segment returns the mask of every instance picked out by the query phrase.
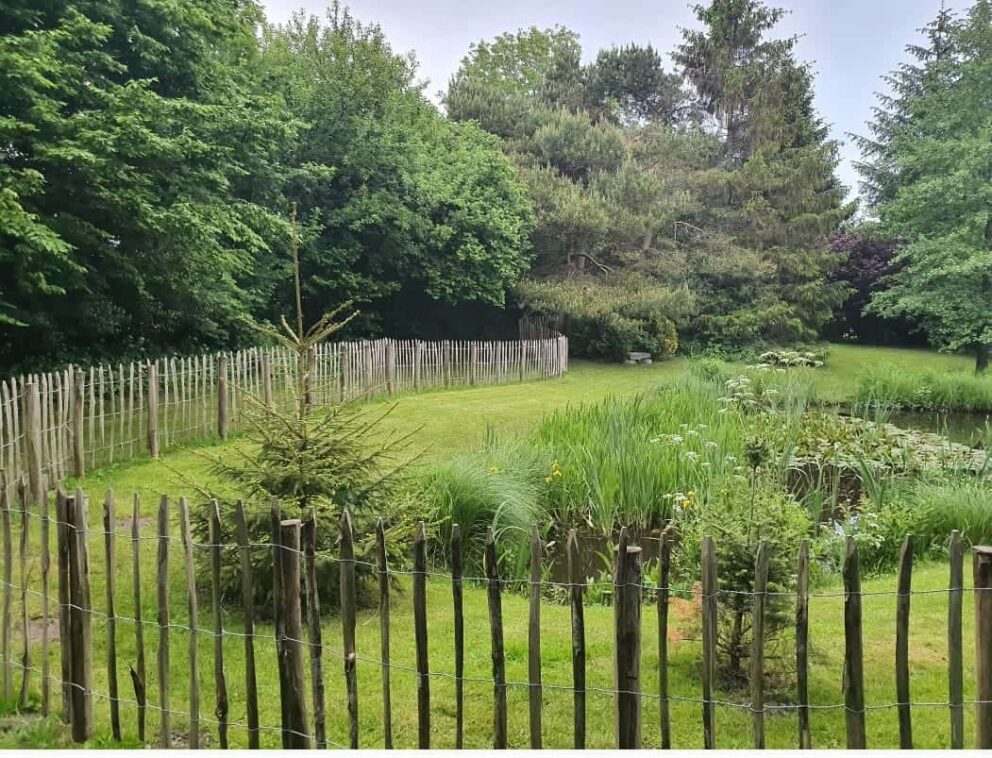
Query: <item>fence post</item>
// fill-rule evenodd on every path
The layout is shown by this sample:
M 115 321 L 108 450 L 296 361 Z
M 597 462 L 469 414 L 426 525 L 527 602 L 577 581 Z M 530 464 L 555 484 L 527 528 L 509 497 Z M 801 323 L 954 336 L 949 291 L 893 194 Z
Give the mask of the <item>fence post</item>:
M 184 551 L 184 565 L 186 585 L 188 624 L 189 690 L 189 710 L 188 743 L 190 749 L 199 749 L 199 701 L 200 697 L 198 655 L 198 608 L 195 575 L 195 562 L 190 524 L 188 500 L 182 496 L 179 501 L 181 538 Z
M 464 733 L 464 629 L 463 606 L 463 549 L 461 527 L 457 524 L 453 524 L 451 534 L 451 558 L 455 659 L 456 735 L 456 749 L 462 749 Z
M 661 742 L 662 749 L 671 749 L 671 724 L 668 667 L 668 624 L 670 596 L 671 539 L 668 531 L 662 531 L 659 559 L 659 575 L 657 591 L 658 619 L 659 695 Z
M 351 749 L 357 749 L 359 736 L 357 680 L 357 656 L 355 636 L 356 624 L 356 583 L 352 520 L 349 512 L 346 508 L 342 514 L 340 522 L 340 559 L 339 563 L 341 615 L 343 639 L 344 672 L 346 685 L 350 743 Z
M 263 401 L 266 408 L 271 410 L 273 406 L 273 396 L 272 375 L 270 355 L 267 351 L 264 351 L 261 356 L 262 386 L 263 384 Z
M 542 543 L 536 523 L 532 530 L 531 545 L 529 609 L 528 630 L 528 663 L 530 730 L 531 749 L 542 749 L 542 701 L 543 697 L 542 682 L 541 635 Z
M 387 339 L 384 346 L 385 358 L 385 374 L 387 394 L 393 396 L 395 389 L 395 368 L 394 345 L 392 340 Z
M 803 540 L 800 546 L 797 576 L 797 592 L 795 634 L 796 642 L 798 721 L 800 749 L 811 749 L 811 736 L 809 719 L 808 672 L 808 632 L 809 540 Z
M 169 633 L 170 623 L 169 592 L 170 583 L 169 564 L 169 503 L 167 495 L 161 495 L 157 517 L 157 571 L 156 575 L 157 591 L 157 622 L 159 629 L 159 642 L 157 658 L 159 681 L 160 733 L 159 738 L 161 748 L 170 748 L 171 740 L 170 698 L 169 683 L 170 661 Z
M 71 721 L 70 652 L 69 589 L 69 557 L 70 553 L 69 504 L 70 499 L 59 489 L 56 494 L 56 525 L 57 547 L 59 629 L 61 674 L 62 720 L 67 723 Z M 5 542 L 8 538 L 9 531 L 5 523 Z M 5 544 L 5 553 L 9 555 L 10 551 Z M 4 621 L 9 625 L 9 617 Z
M 992 748 L 992 546 L 975 546 L 973 550 L 973 566 L 975 601 L 975 632 L 977 699 L 977 748 L 982 749 Z
M 641 749 L 640 641 L 641 625 L 641 547 L 630 545 L 628 532 L 625 526 L 620 533 L 615 572 L 615 684 L 617 692 L 616 707 L 616 726 L 617 746 L 621 749 Z
M 385 529 L 383 521 L 380 517 L 376 525 L 376 545 L 379 597 L 380 643 L 380 656 L 383 664 L 381 670 L 383 705 L 384 745 L 385 749 L 393 749 L 391 703 L 390 648 L 390 613 L 389 580 L 385 538 Z
M 568 567 L 571 621 L 571 637 L 573 680 L 573 695 L 574 749 L 581 750 L 585 748 L 585 638 L 583 600 L 582 596 L 585 590 L 585 576 L 581 561 L 576 530 L 572 528 L 568 533 L 566 546 Z
M 70 716 L 72 739 L 76 742 L 85 742 L 93 737 L 91 616 L 90 605 L 87 499 L 78 489 L 75 498 L 67 503 L 69 522 L 69 628 Z
M 490 526 L 487 530 L 484 561 L 491 635 L 491 649 L 494 689 L 493 732 L 493 748 L 504 750 L 507 746 L 507 709 L 505 661 L 501 598 L 501 582 L 498 569 L 498 561 L 493 530 Z
M 4 471 L 0 470 L 0 516 L 2 520 L 3 560 L 4 558 L 3 572 L 2 646 L 3 664 L 3 697 L 9 701 L 13 696 L 13 664 L 11 654 L 12 626 L 11 613 L 13 585 L 12 581 L 13 571 L 13 554 L 11 516 L 7 480 Z M 63 587 L 60 583 L 60 596 Z M 60 631 L 65 629 L 61 626 Z
M 217 388 L 218 398 L 217 413 L 218 435 L 222 440 L 226 440 L 228 435 L 228 358 L 225 354 L 218 357 L 217 366 Z
M 415 535 L 414 544 L 413 582 L 413 600 L 417 678 L 418 722 L 418 747 L 422 749 L 430 749 L 430 689 L 428 647 L 428 623 L 426 603 L 426 574 L 427 570 L 426 547 L 426 534 L 424 521 L 419 521 Z
M 137 726 L 139 743 L 145 743 L 146 711 L 146 675 L 144 641 L 144 624 L 142 620 L 141 584 L 140 497 L 136 491 L 133 496 L 131 530 L 132 556 L 132 585 L 134 601 L 133 605 L 135 622 L 136 667 L 129 668 L 137 704 Z
M 846 712 L 847 749 L 864 749 L 866 745 L 864 699 L 863 654 L 861 580 L 857 546 L 853 537 L 848 536 L 846 546 L 846 554 L 843 569 L 845 592 L 845 612 L 844 616 L 845 636 L 844 688 Z
M 311 506 L 307 519 L 303 523 L 301 535 L 304 558 L 304 582 L 306 597 L 309 648 L 314 716 L 314 735 L 317 749 L 327 748 L 325 696 L 322 655 L 322 640 L 318 583 L 316 565 L 317 526 L 315 509 Z
M 962 616 L 963 586 L 963 548 L 960 531 L 953 530 L 949 542 L 949 556 L 950 572 L 948 610 L 948 643 L 949 693 L 951 749 L 964 749 L 963 669 Z
M 242 597 L 245 619 L 245 663 L 246 713 L 249 749 L 259 749 L 260 745 L 258 701 L 254 647 L 254 596 L 250 548 L 250 540 L 243 502 L 239 499 L 235 505 L 235 533 L 239 551 L 242 577 Z M 279 556 L 275 556 L 276 563 Z
M 419 392 L 421 387 L 421 373 L 422 351 L 422 344 L 420 340 L 416 340 L 414 343 L 414 359 L 413 372 L 414 388 L 415 392 Z
M 221 749 L 228 749 L 228 714 L 229 708 L 226 679 L 224 668 L 221 571 L 222 561 L 222 541 L 221 520 L 218 501 L 214 498 L 210 505 L 209 531 L 211 575 L 211 604 L 213 619 L 213 648 L 215 695 L 215 715 L 218 721 L 218 735 Z
M 751 702 L 754 743 L 755 749 L 762 750 L 765 746 L 764 709 L 764 630 L 768 575 L 769 569 L 767 543 L 761 540 L 756 553 L 752 603 L 752 646 L 750 679 L 751 677 Z
M 148 385 L 147 393 L 148 407 L 148 444 L 149 452 L 152 458 L 158 458 L 159 454 L 158 419 L 158 365 L 153 361 L 148 364 L 148 375 L 147 379 Z M 81 387 L 83 383 L 77 382 Z
M 470 346 L 469 365 L 469 382 L 471 386 L 475 386 L 477 382 L 478 360 L 478 347 L 477 343 L 473 341 Z
M 114 740 L 120 742 L 121 736 L 117 673 L 115 588 L 116 568 L 115 498 L 112 490 L 108 490 L 105 498 L 103 520 L 106 570 L 107 632 L 108 636 L 107 651 L 107 672 L 112 734 Z
M 909 630 L 913 552 L 911 535 L 907 534 L 901 547 L 897 586 L 896 635 L 896 683 L 900 740 L 900 749 L 912 749 L 911 706 L 909 660 Z
M 29 488 L 31 505 L 39 505 L 45 496 L 42 470 L 45 462 L 44 457 L 41 403 L 38 381 L 32 380 L 25 384 L 25 436 L 27 455 Z
M 279 544 L 276 548 L 279 574 L 278 596 L 274 598 L 279 611 L 282 632 L 278 647 L 279 666 L 284 684 L 282 691 L 282 724 L 284 749 L 306 749 L 310 748 L 305 696 L 305 679 L 302 646 L 302 628 L 300 566 L 301 523 L 299 519 L 281 520 L 279 527 Z
M 714 543 L 712 537 L 707 535 L 703 538 L 701 556 L 702 568 L 702 634 L 703 650 L 702 673 L 704 745 L 706 749 L 715 749 L 715 711 L 713 699 L 713 691 L 716 674 L 717 593 L 718 589 L 717 563 Z
M 80 480 L 85 476 L 85 463 L 84 442 L 85 438 L 84 421 L 84 389 L 85 373 L 80 370 L 75 372 L 75 376 L 73 384 L 72 405 L 72 430 L 73 452 L 73 475 Z

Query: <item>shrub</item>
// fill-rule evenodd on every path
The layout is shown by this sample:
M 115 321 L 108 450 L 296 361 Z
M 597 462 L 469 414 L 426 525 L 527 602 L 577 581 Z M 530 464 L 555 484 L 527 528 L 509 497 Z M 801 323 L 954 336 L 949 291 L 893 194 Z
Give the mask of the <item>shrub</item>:
M 773 593 L 790 593 L 794 589 L 799 545 L 810 534 L 812 523 L 803 507 L 784 493 L 773 482 L 756 472 L 749 485 L 738 477 L 723 480 L 711 500 L 698 505 L 692 502 L 683 505 L 677 515 L 681 537 L 677 553 L 678 570 L 687 580 L 699 576 L 701 542 L 704 536 L 713 536 L 716 550 L 720 593 L 718 604 L 718 650 L 722 671 L 733 682 L 740 683 L 745 675 L 742 664 L 751 646 L 751 612 L 757 547 L 763 540 L 767 546 L 769 566 L 765 630 L 768 641 L 775 641 L 790 624 L 792 601 L 787 595 Z

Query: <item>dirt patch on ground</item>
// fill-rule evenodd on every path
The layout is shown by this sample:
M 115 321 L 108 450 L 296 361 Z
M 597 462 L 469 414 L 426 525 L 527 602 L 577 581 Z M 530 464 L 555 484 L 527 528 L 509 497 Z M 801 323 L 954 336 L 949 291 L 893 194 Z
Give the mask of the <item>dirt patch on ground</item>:
M 701 625 L 701 585 L 697 582 L 691 589 L 691 598 L 674 598 L 670 599 L 669 612 L 668 637 L 670 642 L 698 639 L 700 635 Z
M 123 517 L 116 519 L 116 526 L 118 530 L 129 533 L 132 528 L 133 520 L 131 517 Z M 140 517 L 138 523 L 139 529 L 147 527 L 153 523 L 153 518 L 149 516 Z
M 28 628 L 28 635 L 29 641 L 33 644 L 40 644 L 45 626 L 43 619 L 39 618 L 29 619 Z M 48 639 L 50 644 L 56 642 L 60 639 L 58 620 L 57 616 L 54 615 L 48 619 Z M 53 614 L 57 612 L 57 609 L 53 608 Z

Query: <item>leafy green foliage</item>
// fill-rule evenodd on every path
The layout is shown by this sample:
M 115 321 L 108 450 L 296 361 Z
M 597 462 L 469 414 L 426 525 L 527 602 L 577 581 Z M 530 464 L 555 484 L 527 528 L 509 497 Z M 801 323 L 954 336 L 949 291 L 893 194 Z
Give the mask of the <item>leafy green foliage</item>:
M 876 205 L 884 232 L 907 242 L 892 261 L 901 268 L 890 277 L 888 288 L 874 295 L 871 306 L 881 316 L 910 318 L 920 324 L 934 344 L 952 350 L 967 348 L 976 354 L 976 371 L 986 370 L 992 338 L 992 216 L 989 206 L 989 167 L 987 157 L 992 141 L 992 119 L 987 96 L 992 86 L 992 3 L 978 0 L 962 21 L 953 21 L 943 12 L 929 29 L 933 50 L 921 53 L 921 66 L 899 72 L 894 76 L 905 85 L 896 100 L 884 104 L 873 127 L 876 140 L 870 147 L 867 177 L 875 188 Z

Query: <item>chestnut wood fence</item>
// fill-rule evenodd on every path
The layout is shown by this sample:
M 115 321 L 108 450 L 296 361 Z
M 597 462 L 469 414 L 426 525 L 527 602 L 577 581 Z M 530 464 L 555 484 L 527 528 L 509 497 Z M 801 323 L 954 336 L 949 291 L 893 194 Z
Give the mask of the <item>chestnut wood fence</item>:
M 690 697 L 669 690 L 668 623 L 675 589 L 670 586 L 672 544 L 662 535 L 656 583 L 645 578 L 641 549 L 623 528 L 619 534 L 612 580 L 588 580 L 583 576 L 581 549 L 574 530 L 565 544 L 568 581 L 550 582 L 543 573 L 547 547 L 534 530 L 529 581 L 501 577 L 498 546 L 491 529 L 485 543 L 482 576 L 466 575 L 462 531 L 454 526 L 444 567 L 431 564 L 424 522 L 410 536 L 412 571 L 389 566 L 385 526 L 378 524 L 372 560 L 357 558 L 351 519 L 345 511 L 332 544 L 318 544 L 315 518 L 283 519 L 278 502 L 270 506 L 271 540 L 250 542 L 244 506 L 236 505 L 233 525 L 223 524 L 217 503 L 212 504 L 207 542 L 193 540 L 188 501 L 160 497 L 152 526 L 135 496 L 123 530 L 112 491 L 104 498 L 102 528 L 92 528 L 87 495 L 56 493 L 54 519 L 47 498 L 32 506 L 27 483 L 19 483 L 17 503 L 2 502 L 3 569 L 2 646 L 4 697 L 64 718 L 75 741 L 103 738 L 167 747 L 237 746 L 330 747 L 430 747 L 438 742 L 438 709 L 454 717 L 454 745 L 465 746 L 466 683 L 491 688 L 490 746 L 511 746 L 508 690 L 527 692 L 526 718 L 530 748 L 545 747 L 544 705 L 551 694 L 571 698 L 574 719 L 567 747 L 584 748 L 592 735 L 587 734 L 587 695 L 611 700 L 615 715 L 612 741 L 620 748 L 640 748 L 649 729 L 652 743 L 675 748 L 672 705 L 690 705 L 701 722 L 704 747 L 721 745 L 721 714 L 731 710 L 749 715 L 753 746 L 764 749 L 767 718 L 794 716 L 796 747 L 813 748 L 811 725 L 828 712 L 843 712 L 848 748 L 867 747 L 866 714 L 897 721 L 900 748 L 914 745 L 913 715 L 923 708 L 944 710 L 950 726 L 948 747 L 992 746 L 992 547 L 973 548 L 974 587 L 965 589 L 962 575 L 966 552 L 958 532 L 950 537 L 946 640 L 948 696 L 942 703 L 913 701 L 909 641 L 911 603 L 930 599 L 937 590 L 912 591 L 913 542 L 906 538 L 894 590 L 863 592 L 856 542 L 847 540 L 842 592 L 810 592 L 808 542 L 797 551 L 795 591 L 768 590 L 768 547 L 757 545 L 752 589 L 743 593 L 721 586 L 718 570 L 719 542 L 704 537 L 697 596 L 701 609 L 701 667 L 698 693 Z M 843 598 L 843 639 L 844 681 L 842 702 L 810 702 L 809 599 L 821 597 Z M 718 698 L 718 604 L 744 594 L 755 632 L 748 657 L 750 693 L 745 703 Z M 896 604 L 891 640 L 896 702 L 866 703 L 862 603 L 867 597 Z M 764 625 L 772 598 L 794 607 L 794 700 L 769 702 L 766 696 Z M 545 681 L 542 672 L 542 614 L 548 589 L 570 606 L 572 681 Z M 222 571 L 240 577 L 244 598 L 254 598 L 253 554 L 258 550 L 273 567 L 271 622 L 256 627 L 257 609 L 249 599 L 236 626 L 222 607 Z M 491 677 L 466 676 L 465 588 L 477 586 L 486 592 Z M 608 591 L 614 608 L 611 652 L 607 661 L 592 658 L 586 643 L 585 594 L 596 585 Z M 527 595 L 527 680 L 507 678 L 507 649 L 520 650 L 520 640 L 507 639 L 502 604 L 508 591 Z M 339 643 L 322 640 L 316 559 L 335 561 L 340 583 Z M 378 588 L 379 651 L 357 645 L 356 570 L 366 571 Z M 275 704 L 261 700 L 257 663 L 269 655 L 278 669 L 279 720 L 260 716 Z M 431 657 L 436 615 L 453 609 L 452 661 Z M 413 627 L 393 628 L 389 612 L 396 580 L 411 590 Z M 973 594 L 975 618 L 975 664 L 965 667 L 962 633 L 963 599 Z M 394 713 L 416 713 L 416 731 L 402 744 L 394 744 Z M 393 702 L 390 681 L 396 675 L 416 677 L 415 699 Z M 335 677 L 343 677 L 346 706 L 328 711 L 325 688 Z M 374 701 L 383 718 L 374 743 L 358 711 Z M 611 689 L 587 685 L 587 671 L 606 666 L 614 672 Z M 430 583 L 451 586 L 447 608 L 428 607 Z M 658 634 L 657 668 L 643 666 L 642 638 Z M 359 692 L 360 669 L 377 671 L 379 685 Z M 235 681 L 225 660 L 235 645 L 244 655 Z M 117 561 L 131 559 L 133 580 L 119 587 Z M 413 666 L 390 662 L 399 645 L 415 652 Z M 147 575 L 140 549 L 150 540 L 155 551 L 154 570 Z M 453 701 L 440 702 L 432 683 L 455 684 Z M 174 619 L 172 601 L 179 587 L 187 610 Z M 200 694 L 205 671 L 213 676 L 210 702 Z M 965 672 L 976 683 L 974 699 L 965 700 Z M 966 711 L 974 713 L 975 739 L 965 733 Z M 102 598 L 91 589 L 99 576 L 106 586 Z M 142 615 L 153 596 L 155 614 Z M 123 598 L 132 615 L 116 610 Z M 209 580 L 196 574 L 206 564 Z
M 0 468 L 7 470 L 9 482 L 28 475 L 37 460 L 42 475 L 48 482 L 60 482 L 69 474 L 81 477 L 87 470 L 147 455 L 156 456 L 164 449 L 237 433 L 248 394 L 275 403 L 288 396 L 294 368 L 292 353 L 281 348 L 254 348 L 235 352 L 80 368 L 70 366 L 59 371 L 8 378 L 0 383 Z M 568 339 L 559 335 L 542 339 L 510 341 L 455 341 L 381 340 L 322 344 L 314 351 L 310 390 L 312 402 L 322 405 L 437 388 L 525 381 L 559 376 L 568 371 Z

